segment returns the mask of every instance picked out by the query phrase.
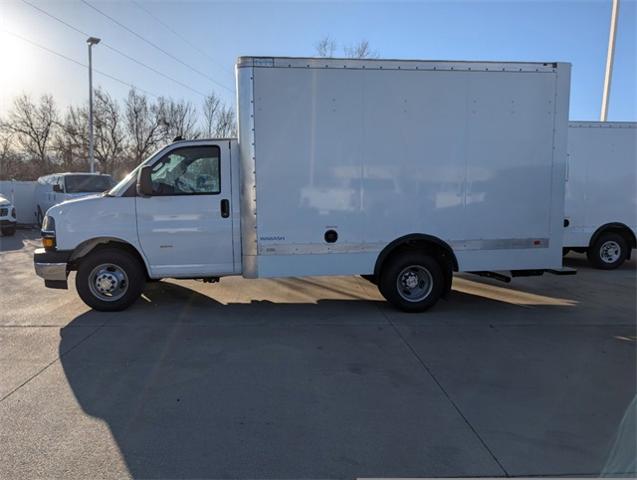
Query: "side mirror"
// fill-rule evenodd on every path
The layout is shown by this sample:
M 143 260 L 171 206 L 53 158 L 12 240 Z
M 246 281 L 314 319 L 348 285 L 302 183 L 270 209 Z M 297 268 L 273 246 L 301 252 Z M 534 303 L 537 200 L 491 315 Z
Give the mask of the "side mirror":
M 60 184 L 53 184 L 52 189 L 54 192 L 59 193 L 63 193 L 63 190 Z
M 145 166 L 140 169 L 138 176 L 136 186 L 138 195 L 143 196 L 152 196 L 153 192 L 152 182 L 151 177 L 151 166 Z

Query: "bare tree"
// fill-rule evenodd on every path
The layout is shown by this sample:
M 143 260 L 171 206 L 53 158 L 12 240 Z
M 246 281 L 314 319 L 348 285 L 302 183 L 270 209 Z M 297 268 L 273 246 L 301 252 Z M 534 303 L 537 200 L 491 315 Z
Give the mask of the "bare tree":
M 9 115 L 8 127 L 15 136 L 16 142 L 22 147 L 23 151 L 37 162 L 40 169 L 47 170 L 50 164 L 50 141 L 58 116 L 52 95 L 44 95 L 40 98 L 40 102 L 36 105 L 27 94 L 19 95 L 14 101 L 13 108 Z
M 232 107 L 226 107 L 224 104 L 219 111 L 216 122 L 214 136 L 217 138 L 227 138 L 236 136 L 236 128 L 235 113 Z
M 61 168 L 68 171 L 75 170 L 86 170 L 88 166 L 88 110 L 86 106 L 78 106 L 80 107 L 69 106 L 65 115 L 64 121 L 59 123 L 52 144 L 56 154 L 56 159 Z
M 95 147 L 94 154 L 95 158 L 100 164 L 102 172 L 113 173 L 122 159 L 122 155 L 125 149 L 125 136 L 123 131 L 122 122 L 119 105 L 116 100 L 103 90 L 99 88 L 95 91 L 94 119 L 95 137 Z
M 12 145 L 14 134 L 9 128 L 8 123 L 3 121 L 0 118 L 0 168 L 13 150 Z
M 157 102 L 161 128 L 160 133 L 162 141 L 168 142 L 179 136 L 185 139 L 190 139 L 197 138 L 199 134 L 196 129 L 197 120 L 196 113 L 196 108 L 189 102 L 182 100 L 177 101 L 163 97 L 160 97 Z
M 344 47 L 345 54 L 348 58 L 363 59 L 374 59 L 380 57 L 377 51 L 371 49 L 368 40 L 364 39 L 357 43 L 352 46 L 348 46 Z
M 329 57 L 333 57 L 336 50 L 336 43 L 330 36 L 325 36 L 315 44 L 316 56 L 325 58 Z
M 158 144 L 161 138 L 160 123 L 160 115 L 158 107 L 150 104 L 146 96 L 131 89 L 125 102 L 126 112 L 126 128 L 129 139 L 130 157 L 130 166 L 139 164 Z
M 210 139 L 213 135 L 218 114 L 221 107 L 221 100 L 213 91 L 205 97 L 202 108 L 203 114 L 204 134 Z
M 168 141 L 179 135 L 185 138 L 195 138 L 204 134 L 210 137 L 224 138 L 236 136 L 236 115 L 234 110 L 213 93 L 204 100 L 201 118 L 197 116 L 197 110 L 192 103 L 182 100 L 176 101 L 166 97 L 153 100 L 131 88 L 123 105 L 102 89 L 96 89 L 95 94 L 94 115 L 95 157 L 102 172 L 120 175 L 142 161 L 163 142 Z M 41 175 L 62 170 L 86 170 L 88 154 L 88 109 L 86 104 L 68 106 L 60 119 L 51 96 L 44 96 L 36 105 L 26 94 L 15 99 L 13 109 L 5 119 L 0 119 L 0 178 L 34 179 Z
M 0 120 L 0 180 L 9 180 L 13 178 L 20 179 L 21 175 L 23 172 L 23 166 L 18 155 L 13 147 L 14 134 L 8 127 L 7 123 Z

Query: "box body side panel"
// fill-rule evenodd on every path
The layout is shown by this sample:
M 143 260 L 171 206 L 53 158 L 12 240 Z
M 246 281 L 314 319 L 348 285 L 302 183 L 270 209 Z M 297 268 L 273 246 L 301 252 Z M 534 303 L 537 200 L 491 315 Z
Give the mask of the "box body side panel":
M 257 245 L 259 276 L 290 275 L 289 257 L 295 258 L 294 274 L 372 273 L 378 252 L 392 240 L 411 233 L 434 235 L 452 245 L 462 270 L 494 270 L 559 267 L 561 263 L 564 173 L 568 103 L 568 66 L 540 72 L 353 70 L 348 69 L 254 68 L 254 100 L 256 159 Z M 327 230 L 336 230 L 339 239 L 331 245 L 323 238 Z

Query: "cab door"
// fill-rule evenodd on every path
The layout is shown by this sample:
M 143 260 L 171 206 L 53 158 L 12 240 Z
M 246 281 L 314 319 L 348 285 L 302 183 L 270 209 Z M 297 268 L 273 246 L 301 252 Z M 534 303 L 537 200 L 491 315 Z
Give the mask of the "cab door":
M 152 166 L 151 177 L 153 188 L 152 196 L 136 198 L 138 237 L 143 251 L 149 263 L 152 277 L 206 277 L 234 273 L 233 253 L 230 157 L 230 148 L 228 140 L 204 144 L 177 145 L 166 153 Z

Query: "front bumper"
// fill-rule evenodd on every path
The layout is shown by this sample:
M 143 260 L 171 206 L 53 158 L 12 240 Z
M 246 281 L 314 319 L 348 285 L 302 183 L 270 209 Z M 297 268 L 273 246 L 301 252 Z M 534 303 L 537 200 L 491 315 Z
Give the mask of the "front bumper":
M 34 256 L 34 265 L 36 274 L 45 280 L 45 287 L 61 289 L 67 289 L 68 265 L 68 261 L 71 255 L 72 251 L 48 251 L 43 248 L 35 249 Z

